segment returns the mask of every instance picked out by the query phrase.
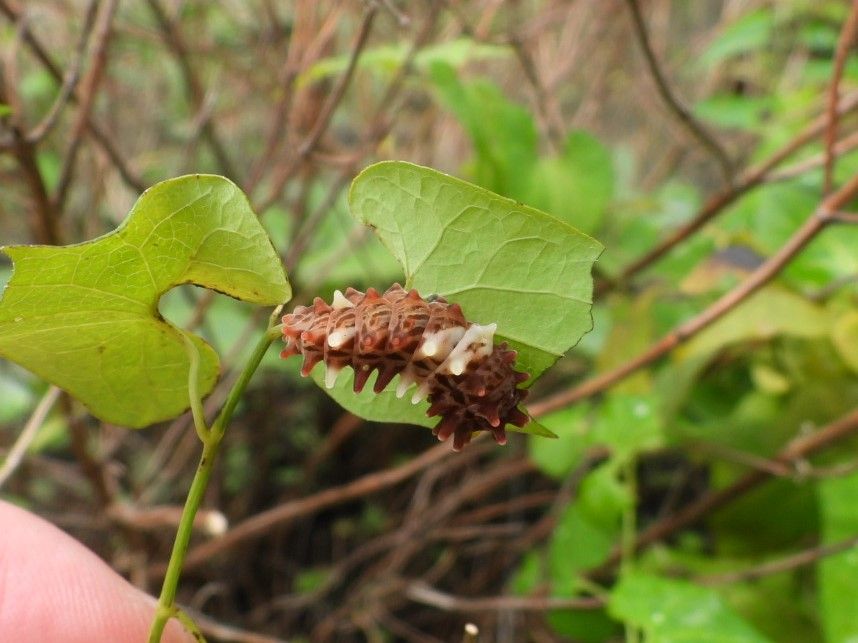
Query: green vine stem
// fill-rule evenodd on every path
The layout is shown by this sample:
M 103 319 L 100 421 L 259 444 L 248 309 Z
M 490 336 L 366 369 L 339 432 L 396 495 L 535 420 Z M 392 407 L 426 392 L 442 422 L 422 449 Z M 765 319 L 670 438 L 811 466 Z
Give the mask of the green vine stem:
M 279 306 L 272 315 L 268 328 L 257 344 L 247 363 L 232 388 L 222 409 L 210 428 L 205 427 L 199 398 L 194 399 L 197 390 L 193 355 L 197 348 L 188 340 L 191 363 L 189 378 L 189 394 L 197 432 L 203 443 L 203 451 L 184 506 L 149 635 L 148 643 L 160 643 L 163 632 L 170 618 L 176 616 L 198 640 L 204 640 L 201 633 L 186 614 L 180 612 L 175 604 L 175 599 L 184 559 L 192 533 L 194 519 L 203 499 L 213 468 L 220 444 L 236 407 L 250 380 L 271 344 L 280 334 L 280 327 L 274 324 L 280 312 Z

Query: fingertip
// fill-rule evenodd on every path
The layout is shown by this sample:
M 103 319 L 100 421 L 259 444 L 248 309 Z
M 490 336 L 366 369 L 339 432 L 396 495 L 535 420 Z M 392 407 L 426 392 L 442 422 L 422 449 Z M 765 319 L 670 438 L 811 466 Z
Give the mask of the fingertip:
M 3 536 L 0 540 L 0 632 L 14 634 L 11 639 L 19 643 L 42 643 L 46 641 L 62 641 L 66 643 L 90 643 L 94 641 L 110 641 L 114 643 L 138 643 L 147 639 L 156 604 L 154 599 L 131 585 L 91 551 L 50 523 L 14 505 L 0 500 L 0 526 Z M 161 643 L 188 643 L 196 640 L 176 622 L 170 621 Z

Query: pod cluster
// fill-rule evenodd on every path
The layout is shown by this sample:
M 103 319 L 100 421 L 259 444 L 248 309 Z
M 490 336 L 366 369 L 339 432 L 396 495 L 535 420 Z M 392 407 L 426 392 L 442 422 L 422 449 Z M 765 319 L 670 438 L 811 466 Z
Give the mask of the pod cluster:
M 458 304 L 451 304 L 441 297 L 422 298 L 416 290 L 406 291 L 397 283 L 381 294 L 371 287 L 364 293 L 349 287 L 344 293 L 336 291 L 331 305 L 317 297 L 311 306 L 301 306 L 283 317 L 283 333 L 286 346 L 280 355 L 284 358 L 299 354 L 303 356 L 302 375 L 307 376 L 319 361 L 326 364 L 325 384 L 332 389 L 341 370 L 349 365 L 354 371 L 354 391 L 361 392 L 373 371 L 378 373 L 372 390 L 379 394 L 399 375 L 396 395 L 402 398 L 413 385 L 412 403 L 427 399 L 431 403 L 426 415 L 442 418 L 433 431 L 440 441 L 453 436 L 453 449 L 460 450 L 476 431 L 490 431 L 498 445 L 506 442 L 505 425 L 510 424 L 521 427 L 527 423 L 529 417 L 517 407 L 528 392 L 517 387 L 530 376 L 513 369 L 517 354 L 504 343 L 495 346 L 493 342 L 496 324 L 482 325 L 467 322 Z

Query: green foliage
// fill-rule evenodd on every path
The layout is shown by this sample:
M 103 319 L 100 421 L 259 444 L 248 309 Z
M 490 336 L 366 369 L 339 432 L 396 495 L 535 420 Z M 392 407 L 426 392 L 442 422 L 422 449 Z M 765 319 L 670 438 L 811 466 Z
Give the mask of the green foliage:
M 537 132 L 532 117 L 526 109 L 505 98 L 500 89 L 489 80 L 479 79 L 463 84 L 452 67 L 439 63 L 431 67 L 431 78 L 444 105 L 454 113 L 471 138 L 474 149 L 474 158 L 466 168 L 468 174 L 479 185 L 505 196 L 524 201 L 530 192 L 530 175 L 537 160 Z
M 469 38 L 457 38 L 441 43 L 434 43 L 422 48 L 414 54 L 413 65 L 416 70 L 423 71 L 440 64 L 458 67 L 468 62 L 508 58 L 511 50 L 506 46 L 475 42 Z M 358 61 L 358 67 L 382 75 L 394 74 L 401 66 L 409 54 L 410 46 L 403 43 L 370 48 L 363 52 Z M 319 81 L 343 73 L 348 66 L 350 56 L 344 55 L 320 60 L 301 75 L 298 80 L 299 85 Z
M 817 577 L 820 588 L 820 602 L 822 626 L 828 641 L 850 641 L 858 638 L 858 612 L 855 608 L 854 591 L 858 569 L 858 556 L 853 548 L 820 561 L 817 566 Z M 855 509 L 855 500 L 858 493 L 858 474 L 853 473 L 841 478 L 832 478 L 819 482 L 818 489 L 821 511 L 822 541 L 829 544 L 855 537 L 858 532 L 858 514 Z
M 252 303 L 272 305 L 286 301 L 292 294 L 279 260 L 243 194 L 236 186 L 221 177 L 197 175 L 170 180 L 155 186 L 142 195 L 120 228 L 95 240 L 67 247 L 17 246 L 3 248 L 16 265 L 0 304 L 0 355 L 18 363 L 78 397 L 100 419 L 136 428 L 175 416 L 188 406 L 187 384 L 189 361 L 181 330 L 162 319 L 157 309 L 160 296 L 176 285 L 190 283 L 209 288 Z M 212 388 L 218 373 L 218 356 L 201 338 L 191 337 L 201 359 L 199 388 L 203 395 Z
M 539 156 L 536 125 L 531 114 L 523 107 L 506 98 L 498 87 L 487 79 L 476 79 L 464 84 L 451 66 L 438 63 L 431 67 L 431 79 L 443 104 L 455 115 L 470 137 L 474 148 L 474 157 L 465 166 L 465 171 L 480 186 L 548 212 L 589 234 L 596 233 L 614 192 L 615 174 L 610 151 L 597 139 L 585 131 L 574 131 L 569 134 L 558 156 Z
M 568 136 L 561 154 L 557 157 L 540 158 L 531 172 L 527 202 L 556 216 L 587 233 L 593 233 L 600 228 L 603 216 L 612 198 L 615 179 L 613 164 L 609 151 L 597 138 L 583 131 L 575 131 Z
M 729 609 L 715 591 L 680 580 L 673 580 L 638 572 L 627 572 L 610 594 L 609 612 L 631 626 L 639 628 L 645 633 L 647 642 L 662 643 L 684 641 L 706 643 L 733 643 L 739 641 L 750 643 L 761 643 L 768 640 Z

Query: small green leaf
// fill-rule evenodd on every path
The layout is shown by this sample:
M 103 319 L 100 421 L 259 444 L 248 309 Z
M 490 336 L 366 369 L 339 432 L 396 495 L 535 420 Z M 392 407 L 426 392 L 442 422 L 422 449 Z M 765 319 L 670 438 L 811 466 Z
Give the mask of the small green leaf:
M 2 248 L 15 262 L 14 272 L 0 301 L 0 355 L 23 366 L 76 396 L 103 420 L 136 428 L 173 417 L 188 407 L 187 379 L 189 363 L 181 331 L 161 318 L 157 307 L 160 296 L 174 286 L 190 282 L 253 303 L 273 306 L 289 299 L 291 290 L 278 257 L 243 193 L 226 178 L 197 174 L 166 181 L 147 190 L 136 203 L 125 222 L 114 231 L 95 240 L 67 247 L 17 246 Z M 218 357 L 199 337 L 192 338 L 200 353 L 200 392 L 210 392 L 218 373 Z
M 613 195 L 615 179 L 613 165 L 609 150 L 595 137 L 584 131 L 577 131 L 570 133 L 561 156 L 540 159 L 530 177 L 529 191 L 526 200 L 538 208 L 543 209 L 587 233 L 593 233 L 600 225 L 607 206 Z
M 609 613 L 630 625 L 642 629 L 646 636 L 646 640 L 655 643 L 664 643 L 680 641 L 693 641 L 699 643 L 761 643 L 768 641 L 724 604 L 722 599 L 714 590 L 698 586 L 685 581 L 669 579 L 633 571 L 624 575 L 612 591 L 609 603 Z
M 10 115 L 13 111 L 10 105 L 4 103 L 0 103 L 0 118 Z

